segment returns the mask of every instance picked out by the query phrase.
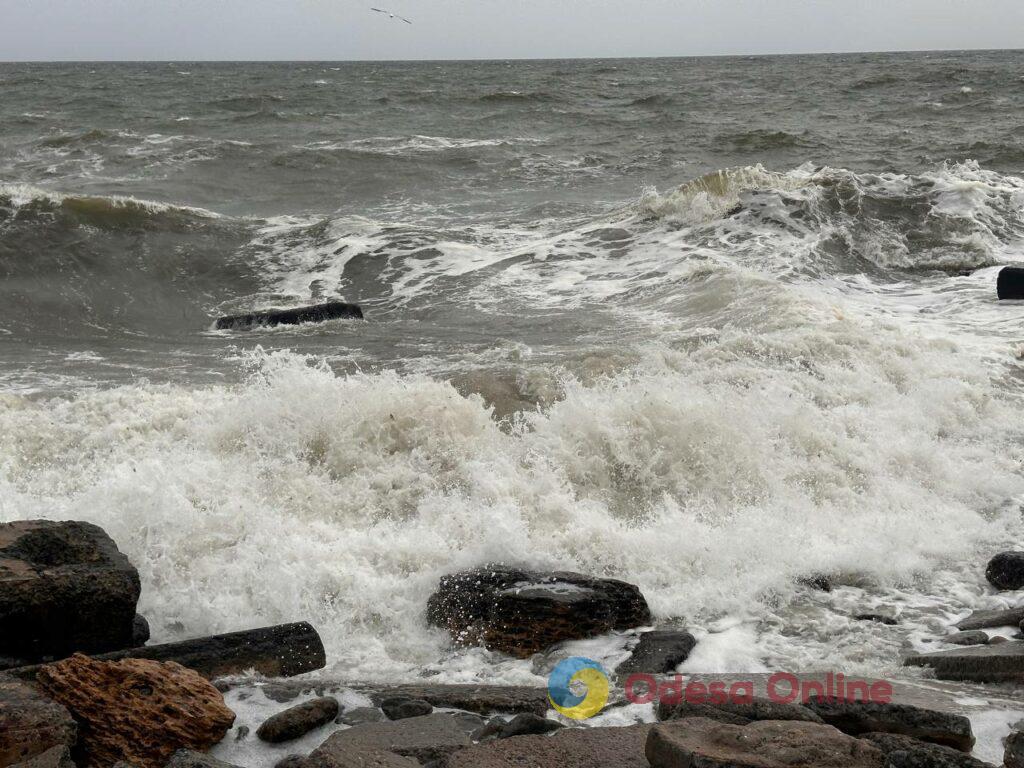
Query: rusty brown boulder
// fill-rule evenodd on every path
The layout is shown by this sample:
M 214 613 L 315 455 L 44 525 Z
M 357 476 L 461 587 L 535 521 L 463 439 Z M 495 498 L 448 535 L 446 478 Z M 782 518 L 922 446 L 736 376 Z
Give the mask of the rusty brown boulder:
M 428 600 L 427 617 L 429 624 L 447 629 L 457 644 L 481 645 L 522 659 L 564 641 L 593 637 L 615 630 L 623 630 L 647 624 L 652 620 L 648 604 L 636 586 L 621 581 L 596 578 L 569 572 L 541 573 L 494 565 L 442 577 L 438 590 Z
M 38 681 L 48 695 L 68 709 L 80 725 L 79 743 L 75 752 L 76 762 L 82 767 L 107 768 L 121 759 L 144 768 L 162 768 L 178 749 L 206 750 L 221 741 L 236 717 L 224 703 L 221 693 L 200 675 L 175 663 L 135 659 L 112 662 L 98 661 L 77 653 L 71 658 L 40 668 Z
M 0 524 L 0 656 L 14 657 L 20 663 L 65 657 L 73 652 L 98 653 L 132 646 L 137 603 L 140 593 L 139 573 L 102 529 L 89 523 L 34 520 Z

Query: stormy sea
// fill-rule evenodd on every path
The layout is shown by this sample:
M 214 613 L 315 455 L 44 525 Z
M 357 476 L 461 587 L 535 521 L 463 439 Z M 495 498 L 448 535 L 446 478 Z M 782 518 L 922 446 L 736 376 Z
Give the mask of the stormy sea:
M 703 672 L 834 669 L 878 677 L 914 676 L 900 664 L 907 651 L 941 650 L 949 625 L 972 610 L 1010 604 L 984 583 L 984 563 L 994 552 L 1024 544 L 1023 307 L 995 299 L 997 268 L 1024 261 L 1024 51 L 686 59 L 384 63 L 0 64 L 0 519 L 88 520 L 104 527 L 142 574 L 142 611 L 157 642 L 306 619 L 322 634 L 333 679 L 543 684 L 551 667 L 476 648 L 457 648 L 424 618 L 427 600 L 444 574 L 493 562 L 621 579 L 643 590 L 658 626 L 686 626 L 699 641 L 683 668 Z M 360 304 L 365 318 L 287 327 L 216 331 L 217 316 L 334 300 Z M 626 654 L 627 635 L 578 642 L 573 650 L 612 666 Z M 830 593 L 805 585 L 817 573 L 838 584 Z M 889 615 L 896 624 L 854 619 L 865 613 Z

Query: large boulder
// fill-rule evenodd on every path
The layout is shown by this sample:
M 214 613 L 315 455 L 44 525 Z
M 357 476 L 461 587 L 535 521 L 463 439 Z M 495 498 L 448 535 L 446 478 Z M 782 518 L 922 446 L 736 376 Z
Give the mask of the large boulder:
M 661 674 L 674 672 L 677 666 L 686 660 L 696 644 L 696 639 L 688 632 L 680 630 L 661 630 L 642 633 L 630 656 L 617 667 L 616 671 L 620 676 L 641 673 Z
M 524 658 L 564 641 L 593 637 L 615 630 L 625 630 L 650 623 L 651 615 L 646 601 L 637 587 L 621 581 L 593 578 L 569 572 L 539 573 L 500 566 L 484 567 L 443 577 L 438 590 L 430 598 L 426 609 L 429 624 L 447 629 L 458 644 L 479 645 L 517 657 Z
M 909 656 L 904 659 L 904 665 L 932 667 L 938 679 L 990 683 L 1024 683 L 1024 642 L 1015 641 L 960 648 L 944 651 Z
M 1024 588 L 1024 552 L 1016 551 L 1006 551 L 998 554 L 989 561 L 985 574 L 987 579 L 997 590 L 1016 590 Z
M 8 766 L 32 759 L 54 748 L 72 747 L 76 741 L 78 728 L 67 708 L 41 695 L 26 683 L 4 675 L 0 675 L 0 766 Z
M 135 628 L 136 605 L 141 592 L 138 572 L 102 529 L 87 522 L 24 521 L 0 524 L 0 654 L 34 662 L 50 658 L 62 658 L 74 652 L 97 653 L 131 647 Z
M 260 740 L 270 743 L 281 743 L 296 739 L 315 729 L 333 721 L 339 715 L 340 707 L 338 701 L 332 697 L 320 697 L 287 709 L 268 718 L 257 730 L 257 736 Z
M 46 693 L 69 710 L 83 728 L 75 755 L 84 766 L 108 766 L 122 759 L 143 768 L 161 768 L 178 749 L 204 751 L 221 741 L 233 723 L 236 715 L 225 706 L 222 695 L 213 685 L 193 671 L 174 663 L 135 659 L 112 662 L 98 661 L 77 653 L 70 658 L 41 668 L 37 678 Z
M 537 735 L 522 736 L 484 743 L 453 753 L 444 764 L 445 768 L 649 768 L 644 753 L 644 745 L 651 725 L 619 727 L 565 728 L 550 736 Z
M 481 718 L 472 716 L 464 717 L 451 714 L 433 714 L 427 716 L 377 723 L 367 723 L 336 732 L 309 755 L 309 765 L 320 768 L 351 764 L 355 756 L 360 754 L 391 753 L 424 763 L 443 759 L 455 752 L 471 745 L 470 734 L 480 726 Z
M 1004 764 L 1006 768 L 1024 768 L 1024 731 L 1014 730 L 1004 739 Z
M 850 737 L 827 725 L 795 721 L 759 721 L 743 726 L 728 724 L 702 718 L 694 718 L 653 727 L 646 742 L 646 755 L 652 768 L 883 768 L 883 753 L 869 742 Z
M 856 736 L 868 733 L 886 733 L 906 735 L 923 741 L 946 745 L 964 752 L 970 752 L 975 742 L 969 718 L 960 715 L 921 708 L 913 705 L 873 702 L 853 701 L 823 697 L 812 697 L 804 704 L 826 723 L 849 735 Z

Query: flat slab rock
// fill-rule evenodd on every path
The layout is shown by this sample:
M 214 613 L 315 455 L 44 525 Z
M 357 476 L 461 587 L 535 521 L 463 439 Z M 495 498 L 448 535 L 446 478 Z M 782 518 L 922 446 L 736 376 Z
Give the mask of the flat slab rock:
M 1024 619 L 1024 605 L 1018 608 L 976 611 L 956 624 L 957 629 L 964 631 L 1006 626 L 1018 626 Z
M 933 668 L 937 678 L 948 680 L 1001 683 L 1024 683 L 1024 641 L 1010 641 L 1004 643 L 962 648 L 911 656 L 904 659 L 904 664 L 911 666 L 924 666 Z
M 868 733 L 858 737 L 875 744 L 887 757 L 886 768 L 992 768 L 992 766 L 950 747 L 923 742 L 908 736 L 888 733 Z
M 482 720 L 476 717 L 447 714 L 433 714 L 428 716 L 408 718 L 396 721 L 362 724 L 334 733 L 322 745 L 312 752 L 309 759 L 317 766 L 350 765 L 355 754 L 390 752 L 402 757 L 412 758 L 422 763 L 443 759 L 455 752 L 472 745 L 470 734 L 482 725 Z
M 732 725 L 702 718 L 694 718 L 656 726 L 650 732 L 644 749 L 651 768 L 883 768 L 884 759 L 882 751 L 869 742 L 851 737 L 827 725 L 795 721 L 759 721 L 744 726 Z
M 664 721 L 701 717 L 734 724 L 745 724 L 761 720 L 794 720 L 822 724 L 823 720 L 810 709 L 801 705 L 776 702 L 766 699 L 755 699 L 751 702 L 693 703 L 684 700 L 677 702 L 663 701 L 658 703 L 656 710 L 658 719 Z
M 621 727 L 565 728 L 550 736 L 522 736 L 480 744 L 455 753 L 443 764 L 444 768 L 649 768 L 643 749 L 652 725 L 641 725 Z
M 76 651 L 97 653 L 131 647 L 133 638 L 136 607 L 141 590 L 138 572 L 101 528 L 85 522 L 56 522 L 39 520 L 0 523 L 0 655 L 31 662 L 64 657 Z
M 7 766 L 28 760 L 54 748 L 71 747 L 76 743 L 78 728 L 67 708 L 45 697 L 28 684 L 0 673 L 0 765 Z
M 614 630 L 623 630 L 650 624 L 651 616 L 648 604 L 636 586 L 621 581 L 588 577 L 579 573 L 561 572 L 541 573 L 494 565 L 443 577 L 437 590 L 427 602 L 427 623 L 449 630 L 457 645 L 479 645 L 520 658 L 525 658 L 565 641 L 595 637 Z
M 970 752 L 975 743 L 970 720 L 965 716 L 937 711 L 904 704 L 851 701 L 831 701 L 820 698 L 813 698 L 804 705 L 828 724 L 847 734 L 856 736 L 866 733 L 894 733 L 908 736 L 924 741 L 948 746 L 964 752 Z

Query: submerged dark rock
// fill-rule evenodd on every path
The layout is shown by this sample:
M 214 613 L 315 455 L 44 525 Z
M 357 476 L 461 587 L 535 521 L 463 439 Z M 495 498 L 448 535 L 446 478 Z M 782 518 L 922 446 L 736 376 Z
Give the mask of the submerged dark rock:
M 357 305 L 340 302 L 331 302 L 322 304 L 292 309 L 273 309 L 219 318 L 214 326 L 220 330 L 243 330 L 255 327 L 271 327 L 281 325 L 293 325 L 305 323 L 316 323 L 338 318 L 363 319 L 362 309 Z
M 1016 590 L 1024 588 L 1024 552 L 1016 551 L 1008 551 L 997 554 L 988 562 L 985 575 L 987 579 L 997 590 Z
M 491 566 L 446 576 L 428 602 L 427 619 L 430 624 L 447 629 L 458 644 L 482 645 L 523 659 L 563 641 L 593 637 L 614 630 L 623 630 L 648 624 L 652 618 L 647 603 L 637 587 L 622 581 L 594 578 L 570 572 L 539 573 L 500 566 Z
M 697 642 L 693 635 L 688 632 L 679 630 L 661 630 L 642 633 L 636 646 L 629 657 L 616 668 L 618 675 L 627 675 L 637 673 L 647 673 L 660 674 L 674 672 L 677 666 L 687 659 Z
M 998 272 L 997 281 L 997 295 L 999 300 L 1015 300 L 1024 299 L 1024 268 L 1014 267 L 1005 267 Z
M 86 522 L 56 522 L 36 520 L 0 524 L 0 655 L 16 657 L 32 662 L 65 657 L 75 652 L 98 653 L 132 647 L 135 629 L 136 606 L 141 590 L 138 572 L 101 528 Z

